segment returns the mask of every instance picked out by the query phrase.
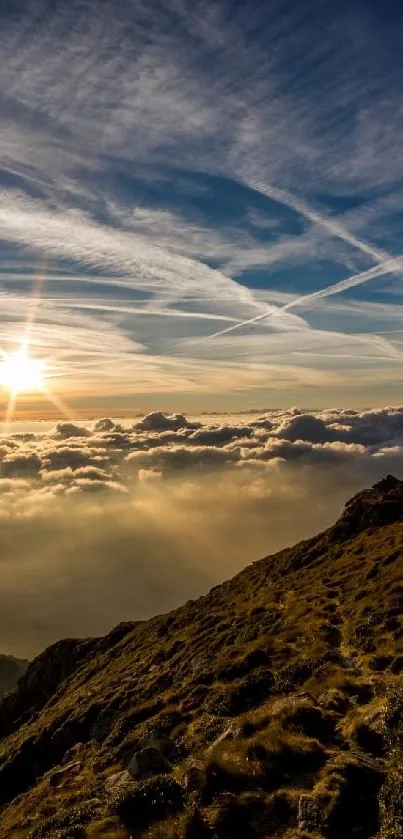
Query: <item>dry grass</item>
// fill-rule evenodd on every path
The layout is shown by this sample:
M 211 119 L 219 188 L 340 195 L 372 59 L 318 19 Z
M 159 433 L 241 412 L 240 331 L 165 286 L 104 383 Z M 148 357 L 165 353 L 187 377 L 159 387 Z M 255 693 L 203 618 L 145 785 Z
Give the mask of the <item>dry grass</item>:
M 154 839 L 231 839 L 242 824 L 242 839 L 275 835 L 287 839 L 302 839 L 305 830 L 298 828 L 298 804 L 301 795 L 311 795 L 320 807 L 323 822 L 317 830 L 313 819 L 309 834 L 337 839 L 342 819 L 350 819 L 342 836 L 369 839 L 377 830 L 384 839 L 402 839 L 403 831 L 393 833 L 389 812 L 400 807 L 401 741 L 388 722 L 387 708 L 403 681 L 403 520 L 403 512 L 390 522 L 376 516 L 383 503 L 377 491 L 364 529 L 340 523 L 325 533 L 253 565 L 205 597 L 147 622 L 119 627 L 106 638 L 70 645 L 70 667 L 56 646 L 31 667 L 30 681 L 0 707 L 0 797 L 3 804 L 0 817 L 2 839 L 24 839 L 54 816 L 60 817 L 61 831 L 69 812 L 76 812 L 84 839 L 128 839 L 128 830 L 111 813 L 103 793 L 105 777 L 125 766 L 142 738 L 154 733 L 174 739 L 174 778 L 182 784 L 188 763 L 198 759 L 205 768 L 206 781 L 198 799 L 188 796 L 184 810 L 158 824 L 152 820 L 134 834 Z M 80 742 L 79 766 L 65 776 L 57 788 L 50 786 L 49 774 L 62 763 L 66 751 Z M 80 816 L 80 808 L 92 799 L 99 799 L 91 817 Z M 360 803 L 362 784 L 369 790 L 368 814 Z M 215 742 L 232 725 L 233 737 Z

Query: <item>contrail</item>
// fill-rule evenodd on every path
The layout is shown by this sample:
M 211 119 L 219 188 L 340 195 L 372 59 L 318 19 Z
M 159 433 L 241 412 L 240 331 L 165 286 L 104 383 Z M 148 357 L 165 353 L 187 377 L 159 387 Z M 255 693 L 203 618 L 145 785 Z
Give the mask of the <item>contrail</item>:
M 375 261 L 379 263 L 383 262 L 389 258 L 389 254 L 382 249 L 375 247 L 353 235 L 340 221 L 331 217 L 323 216 L 316 210 L 309 207 L 303 200 L 296 197 L 284 190 L 249 179 L 245 179 L 245 183 L 253 190 L 273 200 L 286 206 L 302 215 L 309 221 L 322 227 L 332 235 L 342 240 L 369 256 Z
M 387 251 L 377 248 L 353 235 L 336 219 L 323 216 L 317 211 L 306 205 L 304 201 L 283 190 L 253 180 L 246 177 L 242 182 L 247 184 L 250 188 L 294 210 L 311 222 L 323 228 L 329 233 L 345 242 L 373 259 L 378 264 L 371 268 L 342 280 L 337 283 L 314 292 L 303 295 L 275 310 L 271 310 L 249 319 L 239 322 L 219 331 L 204 337 L 192 339 L 183 339 L 187 343 L 202 343 L 232 332 L 243 327 L 278 316 L 282 313 L 307 302 L 335 295 L 385 273 L 391 273 L 403 270 L 403 256 L 391 258 Z M 172 355 L 172 350 L 164 354 Z
M 275 317 L 286 311 L 299 306 L 304 303 L 332 296 L 342 292 L 348 289 L 362 284 L 375 277 L 398 270 L 403 269 L 403 256 L 399 256 L 388 260 L 365 271 L 351 276 L 332 285 L 301 296 L 280 307 L 274 311 L 269 311 L 244 321 L 238 323 L 210 335 L 194 340 L 198 342 L 204 342 L 232 332 L 242 327 L 250 325 L 269 318 Z

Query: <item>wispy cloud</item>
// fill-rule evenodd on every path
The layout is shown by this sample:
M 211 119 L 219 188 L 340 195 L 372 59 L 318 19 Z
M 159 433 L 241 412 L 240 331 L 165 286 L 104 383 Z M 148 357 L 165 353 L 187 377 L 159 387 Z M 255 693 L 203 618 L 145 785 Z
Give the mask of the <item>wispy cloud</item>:
M 99 3 L 28 0 L 13 11 L 1 10 L 0 127 L 0 237 L 3 243 L 1 330 L 1 347 L 16 346 L 29 310 L 27 288 L 37 269 L 37 254 L 47 254 L 46 280 L 31 339 L 36 352 L 51 356 L 66 390 L 103 394 L 140 392 L 211 393 L 282 387 L 295 377 L 297 354 L 304 353 L 306 365 L 298 387 L 315 387 L 323 394 L 323 358 L 328 358 L 329 385 L 335 372 L 332 357 L 365 357 L 390 366 L 385 378 L 395 381 L 401 346 L 396 329 L 396 311 L 368 309 L 383 277 L 393 274 L 400 286 L 403 269 L 399 238 L 403 169 L 400 55 L 395 26 L 381 10 L 353 2 L 341 10 L 328 0 L 291 7 L 274 1 L 245 7 L 227 0 L 193 6 L 183 0 L 130 0 L 118 9 L 108 0 Z M 281 358 L 281 377 L 269 362 L 268 353 Z M 351 364 L 349 374 L 362 386 L 361 368 Z M 311 357 L 308 346 L 321 344 L 322 359 Z M 258 332 L 239 341 L 238 330 Z M 342 302 L 338 308 L 329 301 L 337 296 Z

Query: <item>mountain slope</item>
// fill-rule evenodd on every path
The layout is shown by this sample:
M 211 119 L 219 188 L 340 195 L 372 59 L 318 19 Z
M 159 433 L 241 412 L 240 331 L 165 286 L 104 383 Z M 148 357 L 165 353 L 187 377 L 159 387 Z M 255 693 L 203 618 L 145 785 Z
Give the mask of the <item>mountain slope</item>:
M 333 528 L 288 550 L 256 562 L 206 596 L 149 621 L 120 625 L 103 639 L 67 640 L 55 644 L 30 664 L 17 689 L 0 705 L 0 826 L 3 839 L 82 839 L 143 837 L 151 839 L 255 839 L 272 836 L 302 839 L 309 836 L 350 839 L 396 839 L 403 836 L 402 738 L 403 680 L 403 483 L 390 476 L 371 489 L 354 496 Z
M 27 669 L 29 661 L 24 659 L 20 659 L 10 656 L 0 654 L 0 696 L 2 696 L 13 690 L 16 686 L 19 679 Z

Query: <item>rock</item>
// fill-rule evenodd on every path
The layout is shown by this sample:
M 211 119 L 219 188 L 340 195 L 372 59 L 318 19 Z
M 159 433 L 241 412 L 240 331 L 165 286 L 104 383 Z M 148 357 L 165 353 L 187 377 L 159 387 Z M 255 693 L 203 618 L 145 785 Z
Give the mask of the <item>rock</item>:
M 187 792 L 198 792 L 202 790 L 206 782 L 206 774 L 204 765 L 200 762 L 194 761 L 187 768 L 184 779 L 185 788 Z
M 132 778 L 137 779 L 151 775 L 164 774 L 172 771 L 172 765 L 164 756 L 162 752 L 157 748 L 153 746 L 149 746 L 140 750 L 134 755 L 128 767 L 128 772 Z
M 118 791 L 124 789 L 128 784 L 132 784 L 132 778 L 127 769 L 119 772 L 115 773 L 107 778 L 104 788 L 105 792 L 107 798 L 113 797 Z
M 308 832 L 319 833 L 324 820 L 323 814 L 314 796 L 307 794 L 302 794 L 300 797 L 298 807 L 298 826 L 300 830 L 304 830 Z
M 76 762 L 68 764 L 57 770 L 52 772 L 49 776 L 49 785 L 52 787 L 57 787 L 62 782 L 63 778 L 73 770 L 81 768 L 81 761 L 76 761 Z
M 368 528 L 378 527 L 402 520 L 403 483 L 390 474 L 369 489 L 359 492 L 348 501 L 341 517 L 336 523 L 334 530 L 335 535 L 345 539 Z

